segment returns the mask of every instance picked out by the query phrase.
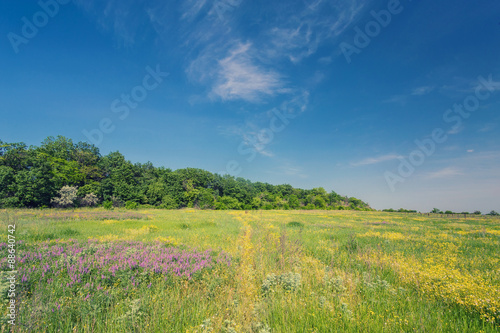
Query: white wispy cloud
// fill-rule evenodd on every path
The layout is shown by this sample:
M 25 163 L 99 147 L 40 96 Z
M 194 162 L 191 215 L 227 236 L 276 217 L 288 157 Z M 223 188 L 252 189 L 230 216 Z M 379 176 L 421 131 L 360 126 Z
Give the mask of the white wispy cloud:
M 500 91 L 500 81 L 496 81 L 493 77 L 493 75 L 489 74 L 491 75 L 482 76 L 482 79 L 476 78 L 470 82 L 470 92 L 475 92 L 476 88 L 479 86 L 484 86 L 485 82 L 487 86 L 486 89 L 490 91 Z
M 269 147 L 272 142 L 262 141 L 261 138 L 261 130 L 255 128 L 258 127 L 254 124 L 250 125 L 254 130 L 245 130 L 241 128 L 236 130 L 240 136 L 241 136 L 242 142 L 246 148 L 249 148 L 260 155 L 267 157 L 274 157 L 275 155 L 270 149 Z
M 371 165 L 381 163 L 387 161 L 398 159 L 399 157 L 403 157 L 401 155 L 393 154 L 389 154 L 385 155 L 376 157 L 371 157 L 364 159 L 360 161 L 351 163 L 351 166 L 356 166 L 354 167 L 360 166 Z
M 266 8 L 273 19 L 269 20 L 254 19 L 256 28 L 250 36 L 242 37 L 246 34 L 235 26 L 237 17 L 244 6 L 237 0 L 220 0 L 228 5 L 224 15 L 210 15 L 214 11 L 208 8 L 215 5 L 205 0 L 189 0 L 189 5 L 183 6 L 183 15 L 186 33 L 184 47 L 191 53 L 188 57 L 189 64 L 186 71 L 191 79 L 207 87 L 207 93 L 211 100 L 220 100 L 224 101 L 241 100 L 254 103 L 259 103 L 278 94 L 290 93 L 293 89 L 285 79 L 282 59 L 287 58 L 291 63 L 296 64 L 316 53 L 321 44 L 338 36 L 358 18 L 367 1 L 354 1 L 333 3 L 325 0 L 299 1 L 291 3 L 275 3 Z M 188 20 L 197 17 L 192 23 Z
M 272 169 L 267 171 L 267 173 L 282 176 L 284 175 L 289 176 L 296 178 L 300 178 L 304 179 L 309 177 L 309 175 L 305 173 L 303 168 L 287 160 L 282 160 L 277 162 L 281 164 L 280 165 Z
M 270 157 L 274 157 L 275 155 L 274 153 L 267 149 L 259 146 L 255 148 L 257 152 L 258 153 L 263 156 Z
M 219 128 L 219 133 L 227 137 L 235 136 L 241 140 L 240 143 L 246 149 L 250 149 L 262 156 L 269 157 L 274 157 L 275 155 L 269 148 L 272 142 L 267 139 L 265 135 L 262 135 L 262 130 L 266 127 L 264 126 L 266 117 L 267 116 L 263 113 L 252 116 L 252 120 L 248 119 L 242 125 L 238 126 L 233 125 Z
M 336 19 L 334 19 L 333 23 L 330 28 L 330 31 L 334 34 L 332 35 L 338 36 L 344 32 L 355 20 L 365 7 L 365 1 L 350 1 L 342 3 L 337 2 L 336 6 L 337 6 L 338 15 Z
M 326 57 L 323 57 L 318 60 L 318 64 L 319 63 L 323 65 L 327 65 L 330 64 L 333 60 L 334 59 L 330 56 Z
M 204 8 L 207 3 L 207 0 L 184 0 L 182 7 L 183 15 L 182 13 L 181 19 L 190 21 L 199 14 L 200 11 Z
M 465 129 L 465 126 L 461 125 L 462 126 L 458 126 L 454 127 L 447 131 L 447 134 L 452 135 L 457 134 L 461 132 Z
M 320 41 L 318 36 L 314 34 L 311 26 L 305 22 L 301 22 L 298 26 L 290 28 L 276 28 L 272 29 L 271 33 L 273 36 L 273 43 L 277 54 L 278 53 L 286 52 L 290 60 L 294 63 L 296 63 L 316 52 Z
M 284 93 L 286 90 L 282 81 L 281 75 L 272 70 L 268 70 L 256 64 L 255 58 L 251 54 L 252 45 L 249 43 L 239 45 L 230 51 L 228 56 L 219 61 L 217 75 L 216 83 L 212 90 L 212 94 L 217 96 L 224 100 L 233 100 L 240 99 L 252 102 L 258 102 L 264 96 L 272 96 L 278 93 Z
M 495 93 L 496 91 L 500 91 L 500 81 L 494 80 L 492 75 L 486 75 L 481 77 L 484 79 L 480 81 L 479 77 L 458 77 L 454 76 L 445 83 L 441 85 L 437 88 L 440 92 L 440 93 L 445 94 L 454 98 L 463 98 L 463 94 L 475 94 L 478 86 L 484 87 L 482 83 L 487 82 L 487 91 Z M 444 79 L 440 78 L 439 80 L 441 81 Z
M 453 146 L 454 149 L 456 147 L 455 151 L 460 151 L 460 154 L 457 154 L 456 157 L 448 158 L 444 158 L 437 161 L 442 166 L 439 170 L 467 170 L 466 175 L 469 176 L 489 177 L 493 175 L 498 178 L 500 167 L 500 151 L 491 150 L 481 151 L 474 149 L 466 148 L 468 147 Z
M 182 41 L 178 47 L 179 52 L 185 52 L 186 72 L 189 78 L 205 86 L 209 100 L 220 100 L 224 101 L 239 100 L 256 103 L 278 94 L 291 92 L 293 87 L 289 87 L 284 77 L 280 58 L 285 57 L 295 64 L 317 52 L 318 48 L 330 38 L 339 36 L 357 19 L 365 6 L 366 1 L 332 2 L 324 0 L 299 1 L 291 3 L 277 3 L 266 8 L 273 19 L 265 21 L 249 36 L 235 26 L 245 2 L 239 0 L 222 0 L 218 1 L 198 0 L 189 0 L 173 4 L 157 2 L 146 3 L 129 0 L 120 1 L 116 0 L 75 0 L 81 8 L 94 16 L 98 25 L 107 30 L 112 31 L 125 46 L 133 46 L 143 39 L 140 34 L 147 29 L 156 33 L 159 45 L 166 40 L 171 40 L 170 35 L 176 30 Z M 321 61 L 329 61 L 326 57 Z
M 434 90 L 434 87 L 432 86 L 423 86 L 415 88 L 414 88 L 411 93 L 411 95 L 415 96 L 419 96 L 427 94 Z
M 287 165 L 282 166 L 281 170 L 282 174 L 289 175 L 287 176 L 292 176 L 302 178 L 306 178 L 309 176 L 308 175 L 304 173 L 303 168 L 300 167 L 287 164 Z
M 478 132 L 483 133 L 492 131 L 494 128 L 495 130 L 496 124 L 490 123 L 488 124 L 487 124 L 481 127 L 478 131 Z
M 406 92 L 402 94 L 399 94 L 391 96 L 383 101 L 385 103 L 394 103 L 398 104 L 405 105 L 412 96 L 422 96 L 427 94 L 431 92 L 435 89 L 433 86 L 422 86 L 413 89 L 409 92 Z
M 407 95 L 398 94 L 400 95 L 394 95 L 382 101 L 384 103 L 393 103 L 402 104 L 402 105 L 406 104 L 408 95 L 407 97 Z
M 289 115 L 289 122 L 285 124 L 283 130 L 286 130 L 288 125 L 296 121 L 295 118 L 300 116 L 307 108 L 309 101 L 309 92 L 305 90 L 303 91 L 298 91 L 291 97 L 282 102 L 280 105 L 267 111 L 255 113 L 251 112 L 245 113 L 245 121 L 237 125 L 229 124 L 219 126 L 218 133 L 228 138 L 235 137 L 239 140 L 239 145 L 243 144 L 245 150 L 250 148 L 260 155 L 268 157 L 275 157 L 276 155 L 271 149 L 275 139 L 279 136 L 281 132 L 273 132 L 272 122 L 277 116 L 277 112 L 283 115 Z M 273 134 L 270 138 L 269 134 L 270 130 Z
M 116 1 L 118 0 L 107 0 L 103 1 L 91 0 L 74 0 L 77 6 L 95 18 L 97 26 L 102 30 L 112 32 L 119 43 L 127 47 L 133 46 L 138 38 L 138 33 L 144 22 L 148 22 L 148 15 L 143 4 L 130 0 Z
M 283 12 L 268 33 L 270 37 L 270 42 L 267 48 L 269 56 L 282 57 L 288 57 L 291 62 L 297 63 L 315 53 L 321 44 L 326 42 L 329 39 L 337 37 L 343 33 L 357 18 L 365 6 L 365 1 L 336 2 L 335 3 L 319 0 L 306 5 L 300 10 L 293 6 L 293 13 L 290 8 L 286 9 L 282 9 Z
M 437 179 L 446 178 L 463 175 L 465 174 L 459 169 L 455 167 L 447 167 L 440 170 L 428 173 L 424 175 L 425 178 L 432 179 Z

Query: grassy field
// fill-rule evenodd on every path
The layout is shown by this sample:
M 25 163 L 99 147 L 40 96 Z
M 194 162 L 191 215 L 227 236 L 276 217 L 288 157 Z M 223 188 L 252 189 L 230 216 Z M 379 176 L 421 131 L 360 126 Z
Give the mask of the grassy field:
M 47 210 L 0 210 L 2 224 L 0 236 L 3 310 L 1 331 L 30 332 L 365 332 L 494 332 L 500 329 L 500 219 L 491 217 L 447 218 L 394 213 L 339 211 L 231 211 L 166 210 L 109 211 L 95 209 L 69 211 Z M 7 323 L 7 284 L 5 278 L 8 261 L 8 224 L 15 224 L 17 271 L 16 300 L 17 314 L 15 327 Z

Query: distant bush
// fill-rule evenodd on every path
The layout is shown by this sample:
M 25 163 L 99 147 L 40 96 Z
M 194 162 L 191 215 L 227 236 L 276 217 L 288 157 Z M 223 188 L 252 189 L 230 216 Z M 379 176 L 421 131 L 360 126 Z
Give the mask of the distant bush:
M 111 200 L 113 207 L 122 207 L 124 206 L 124 202 L 121 199 L 121 198 L 115 196 L 111 196 L 110 200 Z
M 397 211 L 399 212 L 410 213 L 415 213 L 418 211 L 414 210 L 410 210 L 401 208 Z
M 493 210 L 487 215 L 494 216 L 499 216 L 500 214 L 497 212 Z
M 137 208 L 144 209 L 150 209 L 161 208 L 160 206 L 156 206 L 149 204 L 142 204 L 137 206 L 139 207 Z
M 0 199 L 0 207 L 5 208 L 14 208 L 19 206 L 19 198 L 15 197 L 7 197 L 9 198 L 4 198 Z
M 103 208 L 108 209 L 112 209 L 113 207 L 113 202 L 109 200 L 105 201 L 103 203 Z
M 136 209 L 138 208 L 138 204 L 136 202 L 132 201 L 127 201 L 125 204 L 125 208 L 128 209 Z
M 290 222 L 286 225 L 289 227 L 300 227 L 300 228 L 304 227 L 304 224 L 300 222 L 294 221 Z
M 220 210 L 232 209 L 236 210 L 241 209 L 241 205 L 237 199 L 227 196 L 221 196 L 223 197 L 219 197 L 218 201 L 215 204 L 215 209 Z

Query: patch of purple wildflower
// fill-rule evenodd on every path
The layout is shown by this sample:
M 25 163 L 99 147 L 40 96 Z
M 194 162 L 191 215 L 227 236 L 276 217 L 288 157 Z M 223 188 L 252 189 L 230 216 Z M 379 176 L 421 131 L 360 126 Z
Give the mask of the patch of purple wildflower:
M 203 270 L 212 268 L 217 265 L 231 266 L 231 257 L 225 252 L 217 253 L 211 250 L 201 251 L 194 249 L 183 249 L 167 246 L 161 243 L 148 243 L 137 241 L 118 241 L 103 243 L 93 240 L 82 242 L 67 240 L 69 241 L 44 242 L 31 249 L 19 249 L 17 269 L 21 289 L 28 291 L 36 284 L 44 282 L 48 285 L 55 283 L 64 288 L 81 287 L 92 290 L 102 290 L 104 286 L 109 286 L 118 283 L 127 289 L 137 287 L 141 284 L 147 285 L 151 283 L 149 277 L 161 275 L 166 279 L 170 276 L 192 279 Z M 6 269 L 7 260 L 3 257 L 0 261 L 0 269 Z

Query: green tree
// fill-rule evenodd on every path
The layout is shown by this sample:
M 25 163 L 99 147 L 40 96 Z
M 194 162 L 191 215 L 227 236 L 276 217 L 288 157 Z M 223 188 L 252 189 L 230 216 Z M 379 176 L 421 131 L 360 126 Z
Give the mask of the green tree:
M 324 209 L 326 208 L 326 204 L 325 200 L 322 195 L 318 195 L 316 196 L 315 196 L 312 202 L 312 203 L 316 208 L 320 209 Z
M 274 201 L 272 203 L 273 207 L 275 207 L 277 209 L 283 209 L 286 203 L 280 195 L 281 194 L 276 194 L 274 197 Z
M 122 154 L 118 152 L 113 152 L 101 158 L 100 163 L 106 181 L 102 185 L 103 196 L 105 200 L 109 199 L 112 196 L 119 198 L 123 201 L 138 201 L 142 198 L 137 188 L 138 184 L 133 164 L 126 160 Z
M 299 208 L 300 204 L 298 197 L 296 195 L 292 194 L 291 196 L 290 194 L 288 201 L 288 205 L 291 207 L 289 208 L 295 209 Z
M 92 193 L 96 195 L 102 192 L 101 185 L 101 183 L 94 181 L 92 181 L 78 188 L 78 190 L 77 195 L 80 197 L 84 197 L 88 194 Z
M 51 168 L 47 165 L 42 163 L 38 164 L 27 170 L 23 170 L 15 174 L 16 191 L 15 196 L 18 198 L 20 207 L 37 207 L 44 206 L 48 207 L 50 204 L 50 200 L 56 195 L 56 188 L 52 179 Z
M 25 143 L 7 143 L 0 140 L 0 165 L 6 166 L 12 168 L 15 172 L 19 171 L 24 170 L 29 166 L 32 161 L 32 155 L 28 149 Z
M 17 207 L 19 204 L 19 199 L 15 196 L 16 190 L 15 175 L 15 171 L 10 167 L 4 165 L 0 165 L 0 207 L 2 208 L 13 207 Z
M 75 148 L 71 139 L 66 138 L 63 136 L 58 136 L 55 138 L 49 135 L 42 143 L 39 149 L 42 153 L 55 158 L 67 161 L 72 161 L 73 154 L 76 149 Z
M 147 199 L 147 203 L 153 205 L 160 205 L 162 201 L 163 197 L 165 197 L 167 194 L 166 184 L 160 180 L 156 180 L 156 181 L 150 184 L 147 188 L 146 195 Z
M 332 191 L 328 196 L 330 206 L 337 205 L 342 201 L 342 196 L 341 196 L 334 191 Z
M 83 142 L 78 142 L 75 146 L 73 153 L 72 158 L 78 165 L 79 173 L 83 175 L 84 181 L 85 184 L 92 183 L 100 181 L 103 177 L 102 171 L 99 167 L 99 163 L 101 156 L 98 148 L 93 145 Z
M 254 197 L 252 200 L 251 205 L 252 209 L 260 209 L 262 205 L 262 199 L 259 197 Z
M 170 195 L 165 195 L 162 199 L 162 201 L 160 205 L 160 208 L 169 209 L 177 209 L 179 206 L 178 202 Z
M 215 209 L 222 210 L 228 210 L 226 209 L 233 210 L 237 210 L 241 209 L 241 205 L 238 201 L 237 199 L 227 196 L 221 196 L 223 197 L 219 197 L 218 201 L 215 204 Z
M 320 196 L 325 197 L 327 196 L 327 192 L 326 191 L 323 187 L 318 187 L 320 188 L 314 188 L 311 190 L 311 194 L 314 196 Z
M 202 209 L 214 209 L 215 207 L 215 198 L 213 190 L 209 189 L 203 188 L 199 190 L 195 198 L 194 199 L 194 207 Z

